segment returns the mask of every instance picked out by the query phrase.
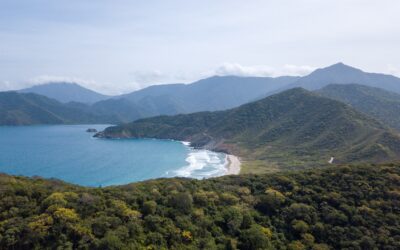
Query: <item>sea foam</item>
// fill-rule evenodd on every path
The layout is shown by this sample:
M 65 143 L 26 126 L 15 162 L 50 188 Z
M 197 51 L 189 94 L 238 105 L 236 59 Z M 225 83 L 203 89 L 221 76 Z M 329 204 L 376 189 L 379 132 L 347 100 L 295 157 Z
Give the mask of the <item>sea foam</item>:
M 221 176 L 227 173 L 226 165 L 227 161 L 226 159 L 226 155 L 222 153 L 213 152 L 208 150 L 203 150 L 191 149 L 186 160 L 188 165 L 178 169 L 170 172 L 168 175 L 193 178 L 200 179 Z

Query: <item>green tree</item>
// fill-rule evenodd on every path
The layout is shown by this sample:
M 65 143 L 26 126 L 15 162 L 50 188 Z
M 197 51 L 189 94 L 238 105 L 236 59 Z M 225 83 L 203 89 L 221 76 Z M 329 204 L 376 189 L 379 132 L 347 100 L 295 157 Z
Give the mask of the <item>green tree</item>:
M 262 227 L 258 226 L 259 225 L 255 225 L 250 228 L 251 229 L 243 230 L 241 233 L 239 238 L 240 242 L 239 247 L 240 245 L 240 249 L 250 250 L 267 249 L 273 249 L 270 241 L 267 235 L 263 232 Z
M 154 201 L 147 201 L 143 203 L 142 213 L 146 215 L 148 215 L 155 214 L 157 207 L 157 203 Z

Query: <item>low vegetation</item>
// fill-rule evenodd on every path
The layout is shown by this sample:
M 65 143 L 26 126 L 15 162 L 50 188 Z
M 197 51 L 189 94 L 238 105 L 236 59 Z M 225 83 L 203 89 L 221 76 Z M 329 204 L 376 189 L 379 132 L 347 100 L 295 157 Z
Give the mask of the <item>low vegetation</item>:
M 160 179 L 116 187 L 98 188 L 87 188 L 66 184 L 58 181 L 0 175 L 0 249 L 294 249 L 400 249 L 400 164 L 385 165 L 338 166 L 322 170 L 313 170 L 271 174 L 230 176 L 207 180 L 171 179 Z

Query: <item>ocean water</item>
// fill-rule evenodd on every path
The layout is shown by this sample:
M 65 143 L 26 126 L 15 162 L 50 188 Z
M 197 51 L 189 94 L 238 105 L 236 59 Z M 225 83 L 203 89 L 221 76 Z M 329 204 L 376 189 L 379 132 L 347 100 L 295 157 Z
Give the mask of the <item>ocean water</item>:
M 108 125 L 52 125 L 50 126 L 0 126 L 0 172 L 14 175 L 33 176 L 40 176 L 48 178 L 57 178 L 68 182 L 86 186 L 103 186 L 125 184 L 154 178 L 179 176 L 199 179 L 223 175 L 226 173 L 226 155 L 204 150 L 195 150 L 188 147 L 185 143 L 169 140 L 143 139 L 128 139 L 114 140 L 92 138 L 93 134 L 85 132 L 87 128 L 95 128 L 100 131 Z

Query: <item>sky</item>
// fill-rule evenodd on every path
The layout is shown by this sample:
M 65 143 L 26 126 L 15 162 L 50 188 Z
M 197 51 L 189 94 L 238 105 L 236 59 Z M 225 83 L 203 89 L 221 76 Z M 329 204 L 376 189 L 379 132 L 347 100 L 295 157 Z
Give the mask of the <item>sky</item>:
M 323 67 L 340 62 L 371 72 L 381 72 L 400 76 L 400 1 L 394 0 L 242 0 L 112 0 L 0 0 L 0 90 L 10 90 L 53 81 L 72 81 L 105 94 L 121 94 L 154 84 L 188 82 L 214 75 L 270 76 L 291 75 L 306 75 L 316 68 Z

